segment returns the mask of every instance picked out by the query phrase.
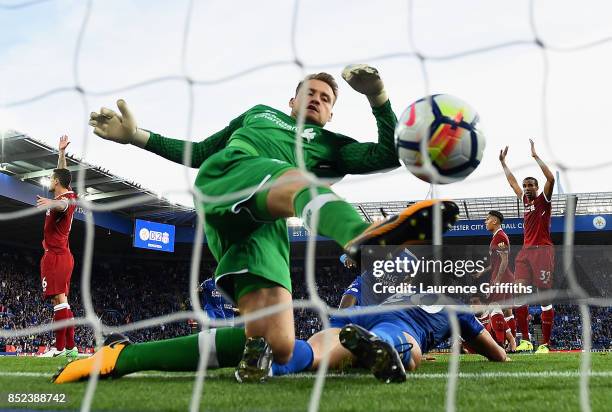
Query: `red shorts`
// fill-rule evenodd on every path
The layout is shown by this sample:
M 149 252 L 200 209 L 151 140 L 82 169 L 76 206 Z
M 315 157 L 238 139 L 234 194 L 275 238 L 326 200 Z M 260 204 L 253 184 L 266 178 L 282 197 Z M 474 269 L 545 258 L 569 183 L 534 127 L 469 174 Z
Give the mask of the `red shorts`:
M 554 246 L 548 245 L 536 246 L 525 247 L 519 251 L 515 261 L 515 278 L 516 282 L 537 287 L 539 289 L 549 289 L 552 287 L 555 258 Z
M 74 259 L 70 252 L 63 254 L 57 254 L 46 251 L 41 260 L 41 279 L 43 295 L 45 297 L 53 296 L 63 293 L 68 295 L 69 291 L 70 281 L 74 265 Z

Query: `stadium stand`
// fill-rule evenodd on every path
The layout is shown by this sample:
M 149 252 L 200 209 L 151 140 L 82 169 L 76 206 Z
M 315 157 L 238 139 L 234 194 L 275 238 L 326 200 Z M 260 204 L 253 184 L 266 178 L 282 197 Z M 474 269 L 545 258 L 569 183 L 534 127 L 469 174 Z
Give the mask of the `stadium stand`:
M 144 195 L 147 199 L 146 203 L 120 208 L 106 215 L 107 219 L 96 219 L 95 253 L 92 271 L 92 294 L 97 315 L 108 325 L 114 326 L 188 309 L 191 304 L 188 297 L 188 271 L 196 216 L 192 208 L 174 204 L 135 183 L 114 175 L 102 168 L 68 155 L 68 166 L 74 171 L 85 169 L 85 198 L 97 205 Z M 38 268 L 41 251 L 38 247 L 42 234 L 42 218 L 39 214 L 2 222 L 3 232 L 12 234 L 0 240 L 0 329 L 19 329 L 48 322 L 52 313 L 51 305 L 40 300 Z M 49 174 L 54 165 L 57 150 L 36 139 L 15 131 L 9 131 L 4 137 L 4 155 L 0 169 L 0 178 L 7 185 L 0 185 L 0 212 L 11 212 L 22 210 L 33 204 L 32 190 L 43 191 L 41 178 Z M 599 193 L 557 194 L 553 196 L 553 219 L 563 217 L 568 196 L 577 196 L 576 219 L 583 217 L 587 223 L 583 234 L 577 226 L 576 244 L 606 244 L 603 236 L 609 235 L 610 224 L 604 233 L 595 228 L 593 218 L 612 214 L 612 192 Z M 340 250 L 336 245 L 321 239 L 317 252 L 316 274 L 318 293 L 329 306 L 337 307 L 342 293 L 356 276 L 338 261 Z M 155 252 L 143 252 L 132 248 L 133 221 L 136 217 L 176 225 L 178 234 L 175 253 L 170 257 L 156 257 Z M 521 218 L 520 205 L 515 197 L 491 197 L 456 199 L 461 208 L 460 220 L 466 222 L 481 222 L 490 209 L 500 210 L 509 220 Z M 581 326 L 577 306 L 560 305 L 556 315 L 552 346 L 558 349 L 580 349 Z M 307 234 L 298 219 L 292 218 L 289 223 L 292 243 L 292 275 L 295 299 L 308 299 L 304 277 L 304 247 Z M 610 308 L 592 308 L 593 348 L 598 349 L 612 348 L 612 312 Z M 133 341 L 160 339 L 194 332 L 193 323 L 181 322 L 130 332 Z M 366 220 L 375 221 L 387 214 L 393 214 L 414 201 L 392 201 L 353 204 Z M 52 334 L 48 332 L 42 335 L 0 340 L 0 351 L 10 348 L 22 352 L 37 352 L 39 348 L 52 344 Z M 594 288 L 604 290 L 611 284 L 612 274 L 601 268 L 610 268 L 610 257 L 603 256 L 590 259 L 582 270 L 591 274 Z M 314 311 L 295 309 L 296 337 L 306 338 L 321 329 L 321 323 Z M 83 245 L 72 240 L 71 244 L 77 265 L 73 273 L 71 304 L 76 317 L 84 315 L 80 299 L 81 268 L 79 264 Z M 448 241 L 461 242 L 488 243 L 487 231 L 469 230 Z M 93 348 L 93 335 L 90 329 L 78 326 L 76 332 L 79 348 Z M 81 239 L 84 231 L 83 212 L 75 214 L 72 239 Z M 215 264 L 204 247 L 201 274 L 202 280 L 209 276 Z M 513 244 L 521 244 L 521 230 L 508 230 Z M 553 233 L 554 243 L 561 242 L 562 233 Z M 534 318 L 536 326 L 539 321 L 537 313 Z
M 105 324 L 114 326 L 188 309 L 190 304 L 188 296 L 188 262 L 153 262 L 135 259 L 126 264 L 118 260 L 95 261 L 92 271 L 92 285 L 95 311 Z M 0 254 L 0 329 L 20 329 L 49 322 L 52 311 L 50 304 L 40 300 L 37 268 L 39 256 L 33 251 L 2 248 Z M 342 293 L 355 275 L 344 267 L 337 259 L 326 258 L 319 261 L 316 273 L 319 294 L 328 305 L 337 307 Z M 558 305 L 553 334 L 553 348 L 561 350 L 576 350 L 581 348 L 581 326 L 578 307 L 570 305 Z M 591 308 L 594 350 L 612 349 L 612 308 Z M 190 322 L 178 322 L 130 332 L 129 336 L 134 341 L 139 342 L 179 336 L 191 333 Z M 53 344 L 51 332 L 40 335 L 8 339 L 0 337 L 0 352 L 12 345 L 17 353 L 37 353 L 41 347 Z M 302 309 L 295 309 L 296 336 L 305 339 L 321 329 L 321 322 L 314 312 Z M 297 261 L 291 266 L 295 298 L 307 298 L 302 263 Z M 77 327 L 76 335 L 78 348 L 82 350 L 94 347 L 93 334 L 89 328 Z M 80 299 L 80 280 L 75 276 L 71 293 L 75 316 L 83 316 L 83 311 Z M 206 278 L 213 268 L 206 264 L 202 270 L 202 279 Z M 600 262 L 594 261 L 592 270 L 596 270 Z M 535 324 L 540 319 L 535 315 Z

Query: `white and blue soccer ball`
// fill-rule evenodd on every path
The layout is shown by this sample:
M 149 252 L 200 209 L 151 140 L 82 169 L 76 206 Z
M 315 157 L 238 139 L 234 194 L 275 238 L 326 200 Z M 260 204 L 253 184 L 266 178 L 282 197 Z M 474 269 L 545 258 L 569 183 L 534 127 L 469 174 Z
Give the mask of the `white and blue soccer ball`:
M 405 110 L 400 118 L 395 130 L 395 140 L 399 159 L 415 176 L 429 183 L 434 172 L 436 183 L 450 183 L 462 180 L 477 168 L 482 158 L 485 145 L 485 139 L 483 134 L 479 129 L 479 117 L 476 111 L 466 102 L 456 97 L 444 93 L 425 97 L 413 103 Z M 427 164 L 431 165 L 431 172 L 427 174 Z M 423 154 L 428 156 L 429 161 L 424 161 Z

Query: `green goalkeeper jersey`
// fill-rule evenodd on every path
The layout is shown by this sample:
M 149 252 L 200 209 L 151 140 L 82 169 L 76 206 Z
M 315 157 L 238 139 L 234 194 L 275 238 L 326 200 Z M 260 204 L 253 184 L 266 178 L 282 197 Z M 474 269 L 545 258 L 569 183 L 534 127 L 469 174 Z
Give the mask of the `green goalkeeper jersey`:
M 394 143 L 394 131 L 397 119 L 391 108 L 389 100 L 384 105 L 372 109 L 378 128 L 378 143 L 360 143 L 349 137 L 329 131 L 317 125 L 306 123 L 301 134 L 305 164 L 307 169 L 320 177 L 341 177 L 347 174 L 361 174 L 374 172 L 399 166 Z M 229 144 L 242 148 L 250 154 L 282 161 L 298 166 L 295 151 L 295 143 L 297 125 L 296 119 L 280 111 L 264 105 L 257 105 L 230 122 L 228 126 L 204 140 L 196 143 L 192 143 L 191 167 L 199 168 L 206 159 Z M 145 148 L 169 160 L 182 164 L 185 141 L 168 138 L 152 132 L 150 138 Z

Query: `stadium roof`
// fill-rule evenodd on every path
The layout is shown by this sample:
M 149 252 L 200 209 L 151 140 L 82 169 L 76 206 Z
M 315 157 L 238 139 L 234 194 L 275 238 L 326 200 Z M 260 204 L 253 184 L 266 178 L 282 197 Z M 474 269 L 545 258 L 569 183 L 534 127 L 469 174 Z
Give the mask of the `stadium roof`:
M 85 169 L 85 183 L 87 199 L 97 203 L 107 203 L 140 195 L 149 197 L 144 204 L 116 209 L 115 212 L 130 218 L 141 218 L 159 221 L 177 225 L 194 225 L 196 217 L 194 209 L 170 202 L 135 182 L 119 177 L 100 167 L 92 165 L 78 158 L 67 155 L 67 165 L 72 172 Z M 10 130 L 0 133 L 0 173 L 7 174 L 32 184 L 43 185 L 42 179 L 48 176 L 56 166 L 58 151 L 45 143 L 19 132 Z M 515 197 L 494 197 L 453 199 L 459 204 L 461 212 L 460 219 L 484 219 L 489 210 L 498 210 L 508 217 L 522 217 L 520 201 Z M 597 193 L 559 194 L 553 195 L 552 216 L 564 215 L 568 196 L 576 196 L 577 200 L 576 214 L 581 215 L 604 213 L 612 213 L 612 192 L 599 192 Z M 381 202 L 354 203 L 353 205 L 366 220 L 375 221 L 382 218 L 383 214 L 392 215 L 415 201 L 386 201 Z M 301 225 L 301 220 L 292 218 L 290 224 Z
M 79 195 L 90 201 L 97 203 L 107 203 L 129 198 L 138 195 L 145 196 L 145 202 L 139 205 L 126 207 L 115 210 L 116 213 L 132 218 L 139 218 L 152 219 L 174 224 L 188 224 L 194 220 L 195 216 L 194 209 L 170 202 L 164 198 L 134 182 L 115 175 L 101 167 L 93 165 L 73 156 L 66 155 L 68 169 L 72 172 L 75 179 L 77 170 L 85 170 L 85 184 L 86 192 Z M 9 130 L 0 132 L 0 173 L 6 174 L 32 184 L 44 186 L 48 177 L 57 166 L 58 150 L 40 141 L 20 132 Z
M 468 219 L 484 219 L 489 211 L 494 210 L 500 211 L 506 217 L 523 217 L 521 203 L 514 195 L 506 197 L 494 197 L 453 199 L 460 207 L 460 220 Z M 556 194 L 552 196 L 552 216 L 561 216 L 565 214 L 566 203 L 569 197 L 575 196 L 577 201 L 576 208 L 576 215 L 588 215 L 604 213 L 612 213 L 612 192 L 598 192 L 594 193 Z M 360 203 L 353 204 L 368 221 L 374 221 L 383 217 L 382 211 L 389 216 L 397 213 L 408 205 L 415 202 L 405 201 L 390 201 L 392 202 Z

